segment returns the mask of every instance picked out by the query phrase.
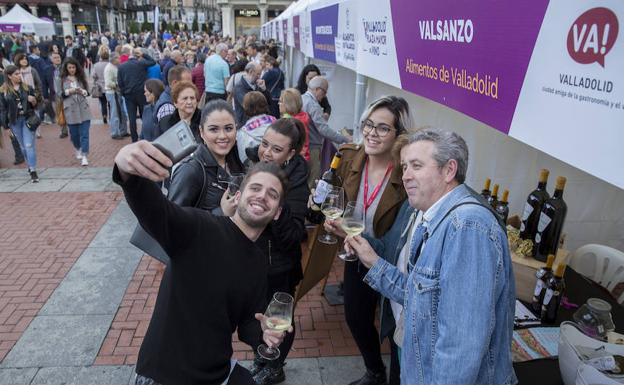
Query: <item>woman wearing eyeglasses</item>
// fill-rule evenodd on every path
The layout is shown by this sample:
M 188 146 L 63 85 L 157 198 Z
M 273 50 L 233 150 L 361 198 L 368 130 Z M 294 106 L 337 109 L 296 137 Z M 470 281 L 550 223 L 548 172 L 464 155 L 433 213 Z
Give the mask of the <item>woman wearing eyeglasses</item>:
M 398 136 L 410 128 L 409 106 L 404 99 L 393 96 L 385 96 L 371 103 L 363 114 L 361 127 L 364 140 L 362 145 L 347 144 L 341 147 L 342 160 L 337 171 L 343 182 L 343 186 L 346 197 L 345 201 L 355 201 L 359 207 L 363 207 L 365 215 L 365 227 L 364 234 L 377 238 L 383 236 L 391 227 L 406 196 L 401 177 L 401 169 L 392 156 L 391 150 Z M 350 385 L 400 385 L 397 349 L 392 341 L 393 325 L 382 325 L 382 338 L 389 336 L 391 341 L 392 355 L 389 382 L 386 373 L 380 350 L 380 334 L 374 324 L 376 308 L 379 298 L 378 294 L 362 281 L 368 270 L 359 262 L 345 262 L 343 282 L 345 317 L 350 330 L 361 353 L 367 370 L 362 378 L 350 383 Z M 325 224 L 325 229 L 340 236 L 346 235 L 338 226 L 339 222 L 327 220 Z M 312 250 L 327 250 L 326 245 Z
M 186 159 L 174 170 L 168 193 L 168 198 L 181 206 L 194 206 L 221 215 L 221 201 L 227 189 L 230 175 L 243 173 L 244 169 L 238 155 L 236 144 L 236 130 L 234 113 L 231 106 L 223 100 L 214 100 L 206 104 L 201 113 L 199 133 L 203 141 L 197 148 L 193 154 Z

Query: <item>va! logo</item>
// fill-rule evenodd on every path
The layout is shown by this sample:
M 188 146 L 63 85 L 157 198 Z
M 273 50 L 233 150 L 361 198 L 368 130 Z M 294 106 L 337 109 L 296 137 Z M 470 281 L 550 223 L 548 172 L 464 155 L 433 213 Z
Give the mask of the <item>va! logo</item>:
M 583 64 L 589 64 L 595 62 L 599 63 L 603 68 L 605 65 L 605 57 L 614 45 L 618 35 L 618 20 L 614 12 L 607 8 L 601 7 L 591 9 L 585 12 L 576 19 L 570 28 L 567 39 L 567 48 L 570 56 L 577 62 Z

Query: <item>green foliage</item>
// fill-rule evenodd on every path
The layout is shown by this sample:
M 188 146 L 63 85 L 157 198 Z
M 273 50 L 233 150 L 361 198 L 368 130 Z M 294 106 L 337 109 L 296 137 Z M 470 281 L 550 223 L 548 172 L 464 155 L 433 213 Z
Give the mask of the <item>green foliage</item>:
M 168 25 L 166 20 L 162 20 L 161 27 L 161 31 L 163 32 L 168 30 Z
M 141 27 L 142 31 L 148 31 L 153 30 L 153 24 L 148 22 L 147 19 L 145 19 Z
M 134 20 L 130 20 L 128 24 L 128 32 L 131 33 L 139 33 L 139 24 Z

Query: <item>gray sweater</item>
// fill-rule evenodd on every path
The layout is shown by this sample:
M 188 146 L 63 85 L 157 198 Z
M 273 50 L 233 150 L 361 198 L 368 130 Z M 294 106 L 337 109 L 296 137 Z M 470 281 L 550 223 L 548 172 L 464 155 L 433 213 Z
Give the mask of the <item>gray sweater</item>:
M 306 93 L 302 95 L 302 99 L 303 105 L 302 110 L 306 112 L 310 117 L 313 124 L 310 125 L 309 136 L 310 147 L 321 147 L 324 137 L 335 143 L 340 144 L 349 142 L 349 139 L 332 129 L 325 120 L 323 116 L 323 110 L 313 94 L 309 90 Z

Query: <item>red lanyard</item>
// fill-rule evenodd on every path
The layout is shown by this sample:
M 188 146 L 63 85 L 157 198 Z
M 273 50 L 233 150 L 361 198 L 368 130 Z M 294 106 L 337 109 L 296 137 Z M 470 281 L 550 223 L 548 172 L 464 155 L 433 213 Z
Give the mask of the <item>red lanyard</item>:
M 369 198 L 368 193 L 369 189 L 368 180 L 368 158 L 365 163 L 364 198 L 364 211 L 366 212 L 367 210 L 372 204 L 376 198 L 379 193 L 381 188 L 389 174 L 393 168 L 393 163 L 390 163 L 387 168 L 383 178 L 375 188 Z

